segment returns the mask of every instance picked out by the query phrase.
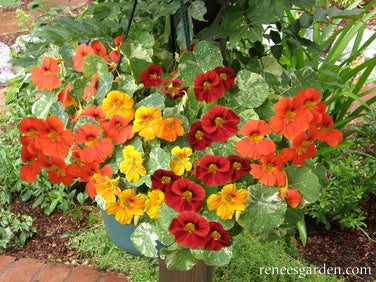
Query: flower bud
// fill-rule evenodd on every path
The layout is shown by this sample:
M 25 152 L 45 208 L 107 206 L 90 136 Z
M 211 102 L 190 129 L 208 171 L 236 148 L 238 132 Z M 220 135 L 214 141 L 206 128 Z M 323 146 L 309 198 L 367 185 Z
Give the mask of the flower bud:
M 288 189 L 287 191 L 287 195 L 285 199 L 286 199 L 287 204 L 292 208 L 296 208 L 300 203 L 301 199 L 301 195 L 300 194 L 297 190 L 293 189 Z

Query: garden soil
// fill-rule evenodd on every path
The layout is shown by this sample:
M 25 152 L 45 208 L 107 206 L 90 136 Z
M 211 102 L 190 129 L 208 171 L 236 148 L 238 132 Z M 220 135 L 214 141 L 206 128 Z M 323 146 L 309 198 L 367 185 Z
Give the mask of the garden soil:
M 356 230 L 350 229 L 342 230 L 337 226 L 333 226 L 328 232 L 322 225 L 318 224 L 311 218 L 306 218 L 308 240 L 304 248 L 297 237 L 296 241 L 297 247 L 301 255 L 306 261 L 315 265 L 322 271 L 328 271 L 335 268 L 344 273 L 337 275 L 349 281 L 376 281 L 376 212 L 375 207 L 376 195 L 371 195 L 362 205 L 365 214 L 367 227 L 362 230 Z M 71 232 L 88 227 L 89 209 L 80 209 L 80 219 L 75 219 L 73 214 L 69 213 L 65 214 L 58 210 L 49 216 L 45 216 L 41 208 L 32 208 L 33 201 L 24 202 L 17 198 L 12 201 L 12 211 L 17 214 L 27 214 L 34 218 L 34 223 L 37 233 L 27 241 L 25 246 L 9 248 L 5 254 L 19 258 L 30 258 L 76 264 L 91 264 L 90 260 L 83 261 L 72 247 L 69 239 Z M 0 41 L 11 46 L 21 33 L 17 31 L 7 32 L 2 28 L 0 32 Z M 5 13 L 12 12 L 10 9 L 0 9 L 0 14 L 3 18 Z M 30 0 L 24 1 L 21 7 L 25 11 Z M 371 273 L 361 275 L 360 271 L 367 271 L 371 269 Z M 18 20 L 14 18 L 14 25 L 18 24 Z

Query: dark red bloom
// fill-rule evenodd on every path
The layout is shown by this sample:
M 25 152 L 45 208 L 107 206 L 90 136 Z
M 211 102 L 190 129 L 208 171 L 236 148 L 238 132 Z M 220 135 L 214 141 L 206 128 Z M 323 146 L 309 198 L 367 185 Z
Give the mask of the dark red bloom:
M 194 211 L 184 211 L 179 213 L 177 217 L 173 219 L 169 227 L 169 231 L 173 234 L 177 243 L 181 245 L 187 246 L 191 248 L 200 248 L 205 246 L 209 238 L 210 234 L 209 235 L 210 229 L 209 223 L 204 217 L 198 216 Z
M 216 222 L 209 222 L 210 230 L 209 235 L 210 233 L 209 241 L 205 244 L 205 249 L 209 250 L 213 250 L 217 251 L 224 247 L 228 247 L 230 245 L 231 237 L 229 233 L 224 229 L 220 223 Z
M 231 180 L 235 182 L 243 176 L 249 173 L 250 169 L 250 165 L 249 161 L 245 159 L 235 155 L 232 155 L 228 157 L 228 159 L 230 162 L 230 170 Z
M 203 116 L 201 121 L 202 127 L 209 135 L 210 139 L 215 142 L 222 142 L 226 141 L 229 137 L 233 136 L 239 131 L 237 126 L 240 122 L 240 118 L 231 110 L 223 106 L 217 105 L 212 108 L 205 114 Z
M 165 200 L 166 204 L 178 212 L 187 211 L 192 211 L 199 212 L 202 206 L 203 200 L 205 196 L 205 192 L 204 188 L 200 185 L 187 179 L 181 178 L 173 182 L 171 187 L 167 188 L 165 191 Z
M 221 185 L 226 183 L 231 180 L 230 162 L 227 157 L 220 156 L 206 155 L 200 159 L 196 169 L 196 175 L 197 179 L 202 180 L 206 185 L 210 186 Z
M 147 70 L 141 73 L 141 80 L 144 85 L 145 88 L 149 88 L 159 86 L 162 82 L 161 75 L 162 77 L 163 72 L 162 68 L 160 66 L 156 65 L 150 65 L 147 69 Z
M 164 81 L 161 90 L 161 92 L 169 97 L 173 100 L 175 100 L 180 97 L 184 96 L 185 92 L 186 94 L 188 90 L 188 87 L 184 87 L 184 88 L 181 87 L 182 81 L 178 79 L 171 79 Z
M 199 75 L 194 79 L 194 90 L 197 101 L 205 101 L 206 103 L 210 103 L 219 98 L 224 94 L 225 88 L 218 74 L 214 71 L 209 71 Z
M 202 127 L 201 121 L 195 121 L 191 126 L 187 136 L 187 139 L 191 146 L 193 150 L 203 150 L 211 145 L 212 141 L 209 137 L 208 134 Z
M 164 192 L 177 180 L 181 178 L 181 177 L 173 173 L 172 171 L 160 169 L 155 170 L 155 171 L 151 177 L 152 187 L 152 189 L 158 189 L 163 191 Z
M 223 67 L 219 66 L 214 69 L 214 70 L 219 76 L 224 86 L 226 92 L 229 88 L 230 88 L 234 86 L 234 82 L 236 77 L 236 75 L 233 69 L 228 67 Z

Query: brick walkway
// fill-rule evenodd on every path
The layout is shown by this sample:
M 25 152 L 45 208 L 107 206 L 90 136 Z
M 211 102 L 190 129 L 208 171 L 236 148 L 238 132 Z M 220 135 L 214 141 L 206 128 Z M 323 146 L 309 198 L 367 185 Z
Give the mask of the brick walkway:
M 127 282 L 129 281 L 125 275 L 117 272 L 106 272 L 100 271 L 90 266 L 75 266 L 68 264 L 46 263 L 37 259 L 23 258 L 16 260 L 14 257 L 4 256 L 0 256 L 0 281 L 3 282 Z

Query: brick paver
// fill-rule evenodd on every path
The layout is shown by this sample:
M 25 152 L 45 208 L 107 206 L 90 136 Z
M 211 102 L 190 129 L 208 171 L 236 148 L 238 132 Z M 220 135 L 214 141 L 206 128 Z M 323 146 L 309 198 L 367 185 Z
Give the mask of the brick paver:
M 3 282 L 27 282 L 31 281 L 41 268 L 45 265 L 44 262 L 32 259 L 26 258 L 22 258 L 18 260 L 17 260 L 10 268 L 6 269 L 4 273 L 0 275 L 0 281 Z M 3 278 L 3 274 L 5 274 L 4 276 Z
M 41 281 L 56 282 L 61 282 L 65 280 L 71 273 L 73 270 L 74 266 L 73 265 L 63 264 L 49 263 L 47 264 L 46 264 L 42 271 L 38 273 L 39 274 L 35 277 L 36 281 L 43 282 Z M 79 281 L 81 280 L 77 280 L 75 281 Z
M 74 270 L 69 277 L 69 278 L 68 282 L 77 282 L 75 281 L 84 282 L 88 282 L 97 281 L 105 274 L 91 267 L 87 266 L 79 266 L 74 268 Z

